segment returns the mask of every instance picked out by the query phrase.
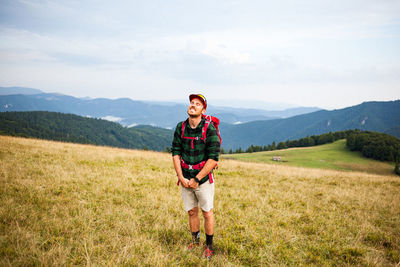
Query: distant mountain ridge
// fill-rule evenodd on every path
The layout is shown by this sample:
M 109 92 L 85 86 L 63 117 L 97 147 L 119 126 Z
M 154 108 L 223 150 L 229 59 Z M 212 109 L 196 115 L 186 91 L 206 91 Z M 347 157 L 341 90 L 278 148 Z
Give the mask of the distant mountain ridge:
M 270 145 L 273 141 L 277 142 L 302 138 L 307 136 L 323 134 L 323 133 L 354 129 L 366 130 L 387 133 L 400 138 L 400 100 L 395 101 L 381 102 L 365 102 L 361 104 L 343 109 L 330 111 L 323 110 L 284 119 L 271 120 L 267 121 L 256 121 L 237 125 L 221 124 L 220 130 L 224 140 L 223 147 L 235 149 L 240 148 L 246 148 L 252 145 Z
M 30 94 L 24 94 L 22 88 L 16 86 L 14 94 L 11 88 L 0 87 L 0 112 L 9 111 L 46 111 L 59 112 L 106 119 L 117 122 L 125 126 L 129 126 L 143 124 L 157 126 L 167 128 L 174 128 L 177 122 L 184 120 L 187 116 L 187 104 L 165 102 L 143 101 L 136 101 L 128 98 L 112 99 L 99 98 L 95 99 L 80 98 L 54 93 L 44 93 L 39 90 L 35 91 L 29 90 L 25 90 Z M 283 118 L 315 111 L 321 109 L 312 107 L 301 107 L 278 111 L 271 111 L 256 109 L 221 107 L 210 105 L 206 112 L 215 116 L 226 123 L 237 124 L 257 120 L 265 120 Z

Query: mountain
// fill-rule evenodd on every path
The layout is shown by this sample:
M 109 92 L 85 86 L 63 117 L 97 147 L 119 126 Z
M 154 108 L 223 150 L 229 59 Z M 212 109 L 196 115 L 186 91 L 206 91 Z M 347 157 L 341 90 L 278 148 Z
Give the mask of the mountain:
M 69 113 L 87 117 L 104 118 L 121 124 L 127 126 L 132 126 L 140 124 L 144 124 L 163 127 L 174 127 L 178 121 L 182 121 L 186 116 L 185 112 L 187 108 L 183 105 L 158 105 L 148 104 L 142 101 L 135 101 L 127 98 L 123 98 L 114 100 L 102 98 L 92 99 L 82 99 L 60 94 L 53 94 L 43 93 L 34 95 L 8 95 L 0 96 L 0 111 L 47 111 Z
M 343 109 L 330 111 L 304 107 L 300 108 L 293 108 L 281 111 L 269 111 L 265 110 L 209 106 L 207 113 L 219 117 L 221 123 L 220 127 L 224 149 L 235 149 L 240 147 L 244 149 L 252 145 L 266 145 L 277 142 L 302 138 L 308 136 L 350 129 L 357 129 L 381 132 L 400 137 L 400 100 L 385 102 L 366 102 L 359 105 Z M 126 126 L 143 125 L 150 125 L 173 129 L 178 122 L 186 119 L 187 104 L 164 102 L 136 101 L 126 98 L 112 100 L 103 98 L 92 99 L 80 98 L 59 94 L 40 93 L 31 95 L 22 94 L 0 95 L 0 111 L 48 111 L 74 114 L 86 117 L 103 118 Z M 5 88 L 0 88 L 5 93 Z
M 148 126 L 139 126 L 130 128 L 126 128 L 117 123 L 99 119 L 87 118 L 71 114 L 67 114 L 52 112 L 34 111 L 36 112 L 0 112 L 0 134 L 20 136 L 79 143 L 111 146 L 116 147 L 142 149 L 146 149 L 162 151 L 171 146 L 173 134 L 172 130 Z
M 307 114 L 281 119 L 258 121 L 234 125 L 225 123 L 219 124 L 222 138 L 222 146 L 225 150 L 241 148 L 245 149 L 251 145 L 264 146 L 276 142 L 299 139 L 308 136 L 351 129 L 357 129 L 388 133 L 395 136 L 400 137 L 400 100 L 385 102 L 366 102 L 359 105 L 343 109 L 330 111 L 323 110 Z M 146 148 L 154 150 L 163 150 L 171 145 L 173 131 L 171 130 L 142 125 L 130 128 L 124 127 L 117 123 L 99 119 L 87 118 L 75 115 L 50 112 L 0 112 L 0 133 L 5 134 L 29 136 L 55 140 L 133 148 Z
M 295 108 L 298 106 L 296 105 L 284 103 L 268 102 L 260 100 L 253 100 L 239 99 L 237 100 L 233 99 L 229 99 L 229 95 L 227 98 L 217 99 L 216 99 L 212 102 L 218 102 L 220 106 L 226 106 L 232 108 L 232 107 L 239 108 L 246 108 L 259 109 L 275 111 L 284 110 L 288 109 Z
M 308 136 L 322 134 L 328 132 L 332 132 L 351 129 L 358 129 L 389 133 L 400 138 L 400 100 L 396 101 L 382 102 L 365 102 L 359 105 L 350 107 L 344 109 L 329 111 L 323 110 L 303 115 L 296 116 L 284 119 L 280 119 L 264 121 L 256 121 L 237 125 L 233 125 L 222 123 L 220 127 L 221 135 L 223 139 L 223 147 L 226 149 L 246 148 L 252 145 L 267 145 L 276 142 L 297 139 Z
M 305 114 L 321 110 L 320 108 L 312 107 L 301 107 L 285 109 L 286 110 L 273 111 L 258 109 L 253 109 L 222 107 L 218 107 L 210 106 L 206 112 L 218 117 L 222 121 L 226 123 L 233 124 L 239 124 L 259 120 L 267 120 L 283 118 L 291 117 L 297 115 Z
M 67 113 L 105 119 L 119 123 L 125 126 L 131 126 L 141 124 L 151 125 L 156 126 L 173 129 L 178 122 L 187 118 L 186 112 L 188 104 L 184 104 L 165 102 L 137 101 L 128 98 L 112 99 L 99 98 L 95 99 L 79 98 L 60 94 L 48 93 L 44 93 L 29 95 L 22 94 L 0 95 L 0 111 L 47 111 Z M 206 113 L 219 117 L 221 121 L 233 124 L 243 123 L 256 120 L 265 120 L 281 118 L 312 112 L 320 109 L 316 108 L 296 108 L 279 111 L 271 111 L 255 109 L 220 107 L 210 105 Z M 4 92 L 8 90 L 0 88 Z
M 400 125 L 396 125 L 398 126 L 394 126 L 394 127 L 384 131 L 383 133 L 384 133 L 395 136 L 399 138 L 400 138 Z

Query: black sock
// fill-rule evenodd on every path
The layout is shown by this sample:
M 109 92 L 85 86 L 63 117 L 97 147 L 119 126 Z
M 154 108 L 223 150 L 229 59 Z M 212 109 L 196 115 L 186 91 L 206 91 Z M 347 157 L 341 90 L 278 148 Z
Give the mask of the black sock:
M 213 250 L 213 235 L 207 235 L 206 233 L 206 243 L 207 247 L 211 250 Z
M 198 246 L 200 243 L 200 231 L 196 231 L 198 232 L 192 232 L 192 236 L 193 242 L 197 244 Z

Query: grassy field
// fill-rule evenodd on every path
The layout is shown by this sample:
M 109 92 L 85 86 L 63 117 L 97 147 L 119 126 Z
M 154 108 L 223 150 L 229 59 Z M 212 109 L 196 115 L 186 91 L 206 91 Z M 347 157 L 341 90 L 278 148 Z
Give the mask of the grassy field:
M 304 148 L 295 148 L 280 150 L 264 152 L 223 155 L 227 159 L 237 159 L 242 161 L 259 162 L 292 166 L 340 170 L 360 171 L 364 172 L 387 175 L 393 175 L 394 163 L 381 162 L 363 157 L 360 152 L 355 152 L 349 151 L 346 147 L 346 140 L 345 139 L 329 144 Z M 275 156 L 281 156 L 281 162 L 274 161 L 271 159 Z
M 190 238 L 187 216 L 183 209 L 170 154 L 145 151 L 139 151 L 0 136 L 0 266 L 53 265 L 97 265 L 168 266 L 198 266 L 207 265 L 200 249 L 188 253 L 185 248 Z M 208 266 L 295 266 L 323 265 L 400 266 L 400 179 L 396 176 L 302 168 L 282 165 L 222 160 L 216 175 L 216 194 L 214 211 L 216 220 L 215 239 L 215 256 Z M 204 241 L 204 228 L 201 239 Z

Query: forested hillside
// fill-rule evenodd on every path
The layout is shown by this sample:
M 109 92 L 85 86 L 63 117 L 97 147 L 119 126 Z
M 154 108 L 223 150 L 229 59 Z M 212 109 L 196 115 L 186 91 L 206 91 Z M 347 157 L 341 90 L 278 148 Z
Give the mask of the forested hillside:
M 350 150 L 355 151 L 360 151 L 366 157 L 375 159 L 383 161 L 391 161 L 396 163 L 395 170 L 396 174 L 400 175 L 400 139 L 390 135 L 380 133 L 372 132 L 354 132 L 347 137 L 347 145 Z
M 147 149 L 152 150 L 163 151 L 168 147 L 170 147 L 173 133 L 171 130 L 149 126 L 139 126 L 131 128 L 126 128 L 117 123 L 99 119 L 87 118 L 71 114 L 38 111 L 36 112 L 0 112 L 0 134 L 28 137 L 87 144 L 103 145 L 126 148 Z

